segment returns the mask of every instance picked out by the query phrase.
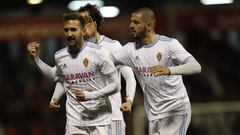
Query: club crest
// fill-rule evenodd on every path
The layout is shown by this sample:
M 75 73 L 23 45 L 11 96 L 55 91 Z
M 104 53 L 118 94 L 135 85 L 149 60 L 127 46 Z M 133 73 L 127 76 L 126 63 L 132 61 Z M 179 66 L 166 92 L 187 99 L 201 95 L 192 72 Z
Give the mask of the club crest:
M 84 58 L 83 63 L 85 67 L 87 67 L 89 63 L 89 60 L 86 58 Z
M 157 58 L 160 63 L 161 57 L 162 59 L 162 54 L 160 53 L 161 52 L 157 53 Z

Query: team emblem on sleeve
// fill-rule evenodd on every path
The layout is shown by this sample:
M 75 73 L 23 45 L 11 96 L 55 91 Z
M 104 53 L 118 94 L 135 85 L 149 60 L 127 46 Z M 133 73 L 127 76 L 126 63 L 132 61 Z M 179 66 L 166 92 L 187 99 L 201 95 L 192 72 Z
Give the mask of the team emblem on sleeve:
M 89 63 L 89 60 L 86 58 L 84 58 L 83 63 L 85 67 L 87 67 Z
M 157 58 L 160 63 L 161 57 L 162 59 L 162 54 L 160 52 L 157 54 Z

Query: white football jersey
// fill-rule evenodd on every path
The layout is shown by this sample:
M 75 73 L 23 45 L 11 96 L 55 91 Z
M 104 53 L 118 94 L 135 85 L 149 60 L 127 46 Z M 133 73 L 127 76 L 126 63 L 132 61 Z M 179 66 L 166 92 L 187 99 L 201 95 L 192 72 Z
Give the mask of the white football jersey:
M 118 50 L 122 48 L 122 46 L 117 40 L 113 40 L 103 35 L 102 34 L 98 43 L 98 47 L 99 46 L 101 47 L 101 51 L 106 53 L 106 55 L 110 55 L 110 53 L 111 53 Z M 120 108 L 122 103 L 121 93 L 119 90 L 119 92 L 114 94 L 109 97 L 109 98 L 111 102 L 113 115 L 112 120 L 123 120 L 122 110 L 121 112 Z M 119 72 L 118 76 L 119 74 L 119 81 L 121 81 L 121 76 Z M 120 67 L 121 66 L 117 66 L 118 72 Z M 118 83 L 121 84 L 121 82 Z
M 139 49 L 135 49 L 135 42 L 130 42 L 124 46 L 122 49 L 117 51 L 112 54 L 114 61 L 121 64 L 125 64 L 133 68 L 135 74 L 139 82 L 144 93 L 144 105 L 149 121 L 162 118 L 168 116 L 186 113 L 191 111 L 189 99 L 181 75 L 164 75 L 156 76 L 149 73 L 149 67 L 157 65 L 161 65 L 169 67 L 177 65 L 181 65 L 184 61 L 193 56 L 185 50 L 181 44 L 175 39 L 163 36 L 157 35 L 157 39 L 153 43 L 149 45 L 144 45 Z
M 108 78 L 110 74 L 116 73 L 116 69 L 113 64 L 110 60 L 100 53 L 100 50 L 97 45 L 93 44 L 94 43 L 85 42 L 83 47 L 80 51 L 76 57 L 72 57 L 68 52 L 67 48 L 62 49 L 55 54 L 56 65 L 57 69 L 57 75 L 63 78 L 64 85 L 66 92 L 67 98 L 66 103 L 66 107 L 67 125 L 87 126 L 91 126 L 102 125 L 110 124 L 112 120 L 112 114 L 111 105 L 108 97 L 100 98 L 92 100 L 81 102 L 77 101 L 74 92 L 79 89 L 82 89 L 90 92 L 95 91 L 104 87 L 108 84 Z

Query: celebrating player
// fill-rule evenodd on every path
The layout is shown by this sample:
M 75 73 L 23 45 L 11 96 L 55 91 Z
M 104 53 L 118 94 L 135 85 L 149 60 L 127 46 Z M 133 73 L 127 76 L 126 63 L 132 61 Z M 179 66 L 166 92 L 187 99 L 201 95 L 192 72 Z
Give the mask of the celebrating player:
M 56 74 L 58 81 L 62 81 L 66 92 L 67 97 L 66 104 L 66 114 L 67 118 L 66 125 L 66 135 L 80 134 L 93 135 L 108 135 L 111 128 L 112 114 L 111 105 L 108 96 L 117 92 L 118 92 L 120 86 L 119 81 L 118 75 L 116 69 L 110 59 L 101 53 L 100 49 L 95 44 L 88 42 L 83 42 L 84 25 L 85 23 L 84 19 L 77 13 L 69 13 L 63 15 L 64 21 L 64 34 L 66 38 L 68 46 L 66 48 L 62 49 L 55 54 L 56 67 Z M 35 48 L 40 45 L 39 43 L 33 42 L 28 45 L 28 49 L 32 55 L 32 56 L 36 56 Z
M 188 75 L 202 72 L 201 71 L 201 66 L 190 53 L 188 53 L 178 41 L 178 40 L 164 36 L 159 35 L 155 33 L 154 29 L 156 22 L 156 18 L 154 12 L 149 8 L 144 7 L 137 10 L 132 14 L 129 28 L 133 37 L 136 41 L 127 43 L 122 49 L 112 53 L 112 56 L 115 64 L 125 64 L 133 68 L 136 76 L 140 84 L 144 94 L 144 106 L 149 122 L 149 135 L 185 135 L 190 122 L 191 116 L 191 111 L 190 102 L 182 79 L 182 75 Z
M 120 91 L 117 93 L 109 97 L 111 102 L 113 114 L 111 126 L 112 130 L 112 135 L 125 135 L 125 123 L 123 119 L 123 115 L 120 109 L 120 108 L 124 111 L 131 111 L 132 104 L 135 92 L 136 84 L 136 83 L 133 72 L 131 68 L 126 66 L 117 66 L 118 71 L 121 73 L 125 80 L 126 84 L 126 91 L 127 95 L 126 98 L 126 102 L 122 104 L 121 95 Z M 101 14 L 97 7 L 93 5 L 88 4 L 85 6 L 80 8 L 78 12 L 80 15 L 84 17 L 87 23 L 85 26 L 86 28 L 84 32 L 84 36 L 86 41 L 88 41 L 96 43 L 98 47 L 101 51 L 107 53 L 105 54 L 110 55 L 110 53 L 120 49 L 122 47 L 120 43 L 105 36 L 100 34 L 99 30 L 100 30 L 101 23 L 103 22 L 103 19 Z M 52 68 L 47 65 L 43 62 L 37 57 L 37 51 L 38 46 L 36 47 L 30 47 L 29 45 L 29 53 L 34 52 L 32 55 L 36 56 L 35 59 L 36 63 L 40 69 L 46 76 L 52 80 L 57 80 L 55 73 L 56 67 Z M 61 96 L 65 93 L 64 86 L 59 82 L 57 82 L 56 85 L 55 90 L 50 103 L 49 107 L 54 110 L 57 110 L 61 107 L 58 103 Z M 121 80 L 120 78 L 120 73 L 119 75 L 119 81 Z M 78 96 L 78 93 L 76 93 L 76 96 Z

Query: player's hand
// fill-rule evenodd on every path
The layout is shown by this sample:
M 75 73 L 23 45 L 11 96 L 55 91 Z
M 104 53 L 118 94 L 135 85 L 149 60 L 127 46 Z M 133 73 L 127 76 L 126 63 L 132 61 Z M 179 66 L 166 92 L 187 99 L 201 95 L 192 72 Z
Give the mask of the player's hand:
M 170 69 L 168 67 L 160 65 L 157 65 L 149 68 L 150 74 L 153 74 L 157 76 L 162 75 L 169 75 L 170 73 Z
M 131 112 L 132 105 L 132 101 L 128 100 L 126 102 L 122 104 L 120 108 L 122 110 L 120 111 L 127 112 Z
M 49 105 L 49 109 L 54 112 L 57 112 L 60 108 L 60 103 L 59 105 L 57 99 L 52 99 L 54 100 L 50 101 Z
M 38 53 L 38 49 L 40 45 L 40 44 L 36 42 L 32 42 L 27 45 L 27 50 L 30 55 L 30 56 L 35 57 L 37 57 Z
M 86 23 L 84 27 L 85 28 L 84 35 L 84 36 L 86 40 L 90 39 L 95 36 L 96 31 L 97 27 L 96 26 L 96 22 L 94 22 L 92 18 L 89 16 L 87 16 L 83 19 L 85 19 Z
M 86 101 L 85 95 L 83 90 L 77 90 L 75 93 L 75 94 L 77 101 Z

